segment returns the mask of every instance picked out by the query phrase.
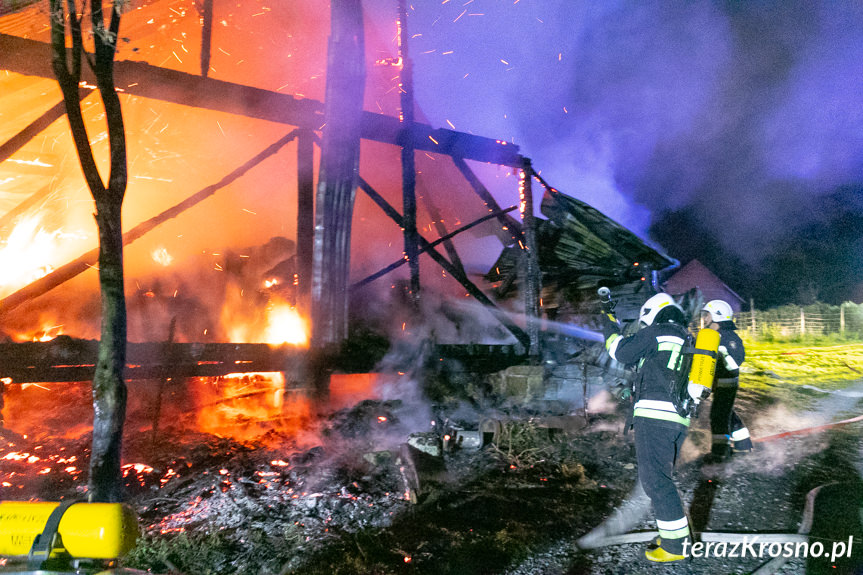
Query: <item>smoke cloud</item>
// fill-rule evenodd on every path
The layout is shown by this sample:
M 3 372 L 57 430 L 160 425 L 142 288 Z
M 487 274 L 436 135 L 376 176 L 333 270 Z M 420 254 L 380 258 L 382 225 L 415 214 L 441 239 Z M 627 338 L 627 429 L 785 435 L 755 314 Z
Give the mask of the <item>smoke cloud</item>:
M 705 232 L 715 236 L 721 247 L 750 265 L 761 261 L 781 238 L 805 228 L 821 208 L 823 197 L 843 186 L 859 184 L 863 155 L 863 8 L 857 3 L 797 2 L 602 3 L 562 0 L 507 2 L 480 1 L 416 4 L 410 15 L 417 101 L 434 126 L 451 123 L 460 130 L 514 141 L 550 184 L 591 204 L 644 237 L 663 214 L 692 209 Z

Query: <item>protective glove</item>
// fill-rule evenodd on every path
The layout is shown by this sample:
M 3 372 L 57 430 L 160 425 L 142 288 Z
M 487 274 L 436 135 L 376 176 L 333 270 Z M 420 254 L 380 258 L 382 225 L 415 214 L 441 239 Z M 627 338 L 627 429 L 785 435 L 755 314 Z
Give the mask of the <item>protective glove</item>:
M 708 398 L 710 394 L 711 390 L 703 385 L 689 382 L 687 388 L 688 393 L 693 400 L 696 406 L 701 400 Z

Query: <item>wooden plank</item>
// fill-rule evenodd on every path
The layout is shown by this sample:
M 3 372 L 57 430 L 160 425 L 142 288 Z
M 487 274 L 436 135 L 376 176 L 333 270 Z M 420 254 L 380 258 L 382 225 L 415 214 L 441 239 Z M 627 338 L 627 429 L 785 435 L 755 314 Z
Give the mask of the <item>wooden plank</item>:
M 154 342 L 150 343 L 129 343 L 127 350 L 127 367 L 124 373 L 125 379 L 148 379 L 194 377 L 211 377 L 241 372 L 263 372 L 282 371 L 305 351 L 291 346 L 273 346 L 265 344 L 204 343 L 177 343 Z M 10 378 L 16 383 L 92 381 L 99 344 L 98 340 L 82 340 L 64 336 L 60 336 L 48 342 L 0 343 L 0 378 Z
M 14 136 L 0 146 L 0 164 L 9 158 L 42 131 L 46 129 L 52 123 L 66 114 L 65 102 L 62 100 L 49 109 Z
M 326 111 L 327 124 L 323 129 L 320 166 L 315 204 L 314 244 L 311 290 L 311 342 L 317 353 L 339 344 L 348 336 L 348 305 L 351 244 L 351 229 L 360 160 L 362 106 L 366 73 L 364 55 L 363 12 L 360 0 L 345 0 L 331 5 L 331 25 L 327 56 Z M 315 387 L 322 398 L 328 389 L 323 377 L 315 377 Z

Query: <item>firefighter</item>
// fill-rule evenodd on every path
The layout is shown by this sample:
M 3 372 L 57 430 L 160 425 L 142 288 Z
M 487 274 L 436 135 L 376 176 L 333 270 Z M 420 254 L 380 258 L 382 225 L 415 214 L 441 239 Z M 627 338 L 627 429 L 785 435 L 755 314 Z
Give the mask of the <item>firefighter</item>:
M 750 452 L 753 447 L 749 431 L 733 408 L 739 385 L 739 369 L 745 358 L 745 350 L 743 342 L 736 332 L 736 326 L 733 320 L 733 310 L 727 302 L 718 299 L 707 302 L 702 310 L 706 326 L 719 332 L 720 336 L 719 354 L 716 367 L 710 415 L 710 422 L 712 438 L 711 455 L 713 459 L 720 460 L 726 458 L 734 452 Z
M 629 336 L 622 336 L 619 324 L 605 303 L 603 319 L 607 351 L 612 358 L 624 364 L 637 364 L 638 377 L 635 384 L 633 421 L 639 480 L 652 503 L 660 538 L 645 551 L 646 559 L 655 562 L 670 562 L 684 560 L 684 542 L 690 539 L 689 523 L 679 494 L 672 478 L 675 463 L 687 433 L 690 420 L 688 413 L 678 405 L 674 386 L 678 385 L 681 380 L 683 350 L 688 338 L 687 322 L 683 310 L 669 294 L 659 293 L 648 299 L 640 309 L 641 329 Z M 691 384 L 687 391 L 696 403 L 708 392 L 704 386 Z M 684 386 L 688 374 L 683 374 Z

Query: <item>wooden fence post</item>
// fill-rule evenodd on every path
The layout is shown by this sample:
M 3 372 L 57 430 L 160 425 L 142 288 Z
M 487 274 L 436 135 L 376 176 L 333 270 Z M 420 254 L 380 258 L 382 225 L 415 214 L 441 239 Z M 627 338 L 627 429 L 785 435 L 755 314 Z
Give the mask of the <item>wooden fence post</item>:
M 845 327 L 845 313 L 844 311 L 845 307 L 844 301 L 840 306 L 840 334 L 844 335 Z
M 751 330 L 753 337 L 756 335 L 756 324 L 755 313 L 754 298 L 750 298 Z
M 805 327 L 805 319 L 804 308 L 800 307 L 800 332 L 801 336 L 805 335 L 806 328 Z

